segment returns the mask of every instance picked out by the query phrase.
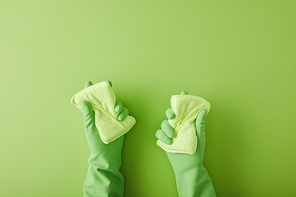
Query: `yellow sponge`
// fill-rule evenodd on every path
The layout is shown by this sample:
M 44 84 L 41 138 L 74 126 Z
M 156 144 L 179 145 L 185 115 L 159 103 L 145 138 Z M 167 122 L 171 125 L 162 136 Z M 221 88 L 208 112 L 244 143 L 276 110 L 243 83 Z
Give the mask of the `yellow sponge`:
M 114 92 L 112 88 L 108 82 L 105 81 L 100 83 L 95 84 L 82 90 L 76 94 L 71 98 L 71 103 L 77 107 L 78 109 L 82 111 L 81 102 L 82 100 L 88 101 L 91 105 L 94 112 L 95 124 L 99 132 L 101 138 L 104 143 L 107 144 L 113 141 L 126 133 L 133 127 L 136 122 L 135 118 L 128 115 L 125 120 L 121 121 L 117 120 L 118 113 L 114 109 L 116 101 L 116 97 Z
M 169 145 L 159 140 L 158 140 L 156 144 L 166 151 L 176 153 L 183 153 L 194 154 L 196 150 L 197 146 L 197 138 L 195 125 L 195 121 L 199 112 L 204 109 L 206 109 L 208 113 L 210 109 L 210 103 L 204 99 L 200 97 L 191 95 L 173 95 L 171 98 L 171 106 L 175 114 L 175 118 L 168 120 L 170 124 L 175 130 L 175 135 L 173 139 L 173 144 Z

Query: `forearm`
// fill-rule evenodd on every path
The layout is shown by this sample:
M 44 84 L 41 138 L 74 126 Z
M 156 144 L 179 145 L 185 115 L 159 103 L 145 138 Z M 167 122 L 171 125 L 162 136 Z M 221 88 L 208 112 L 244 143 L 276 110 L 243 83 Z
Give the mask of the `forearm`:
M 106 159 L 104 155 L 96 154 L 97 155 L 92 154 L 89 159 L 89 166 L 83 189 L 84 191 L 84 197 L 98 197 L 96 196 L 105 197 L 111 196 L 118 197 L 122 197 L 124 190 L 124 179 L 120 171 L 121 161 L 119 157 L 117 162 L 111 162 Z
M 196 166 L 194 167 L 175 171 L 176 180 L 178 192 L 180 197 L 214 197 L 216 196 L 214 188 L 212 182 L 206 169 L 202 166 Z

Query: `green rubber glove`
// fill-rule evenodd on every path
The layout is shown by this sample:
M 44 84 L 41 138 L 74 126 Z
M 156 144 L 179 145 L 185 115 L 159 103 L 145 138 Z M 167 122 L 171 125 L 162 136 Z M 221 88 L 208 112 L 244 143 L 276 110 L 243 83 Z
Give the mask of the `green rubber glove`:
M 178 192 L 180 197 L 215 197 L 216 195 L 212 182 L 208 173 L 203 164 L 205 144 L 205 121 L 207 114 L 207 110 L 202 110 L 198 115 L 196 119 L 196 132 L 198 140 L 197 150 L 193 155 L 182 153 L 176 153 L 166 152 L 168 158 L 173 168 L 175 175 L 177 187 Z M 156 132 L 156 137 L 167 144 L 172 144 L 172 139 L 176 133 L 169 123 L 168 120 L 164 120 L 161 125 L 161 129 Z M 170 108 L 166 110 L 166 115 L 169 120 L 175 118 L 174 109 Z M 184 91 L 180 94 L 189 94 Z
M 83 115 L 85 127 L 85 133 L 90 149 L 89 166 L 86 178 L 84 184 L 83 189 L 85 197 L 93 197 L 98 196 L 102 197 L 113 196 L 111 197 L 123 196 L 124 188 L 124 180 L 123 176 L 120 171 L 121 163 L 121 152 L 124 139 L 124 136 L 122 136 L 116 140 L 108 144 L 103 143 L 101 139 L 98 131 L 95 125 L 94 114 L 90 103 L 86 101 L 82 101 Z M 119 113 L 117 119 L 120 121 L 124 120 L 127 116 L 129 112 L 126 108 L 122 107 L 122 104 L 117 100 L 115 106 L 115 111 Z M 93 84 L 90 82 L 85 83 L 85 88 L 90 86 Z

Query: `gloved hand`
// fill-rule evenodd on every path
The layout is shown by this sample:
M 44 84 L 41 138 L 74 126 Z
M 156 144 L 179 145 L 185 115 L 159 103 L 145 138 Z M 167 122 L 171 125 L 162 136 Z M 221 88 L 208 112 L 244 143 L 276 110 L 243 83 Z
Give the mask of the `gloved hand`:
M 124 186 L 124 180 L 122 175 L 120 171 L 121 163 L 121 152 L 124 139 L 124 135 L 114 141 L 108 144 L 103 143 L 101 139 L 98 131 L 95 125 L 94 117 L 94 113 L 91 106 L 89 102 L 83 100 L 81 103 L 83 110 L 83 115 L 85 127 L 85 133 L 90 149 L 89 166 L 83 189 L 85 197 L 91 197 L 98 196 L 102 197 L 106 196 L 123 196 Z M 122 107 L 122 104 L 117 100 L 115 106 L 115 111 L 119 113 L 117 119 L 122 122 L 127 116 L 129 112 L 126 108 Z M 85 85 L 85 89 L 93 84 L 89 80 Z
M 184 153 L 176 153 L 166 152 L 168 158 L 173 168 L 175 175 L 177 185 L 177 189 L 180 197 L 214 197 L 216 196 L 214 188 L 208 173 L 203 164 L 205 144 L 205 121 L 207 114 L 207 110 L 202 110 L 198 115 L 195 122 L 196 130 L 196 134 L 198 139 L 198 143 L 196 152 L 192 155 Z M 173 127 L 169 124 L 168 120 L 164 120 L 161 125 L 161 129 L 156 132 L 156 137 L 167 144 L 172 144 L 173 142 L 172 138 L 174 137 L 175 133 Z M 175 116 L 173 109 L 169 108 L 166 112 L 167 119 L 173 119 Z M 181 94 L 189 94 L 183 90 Z

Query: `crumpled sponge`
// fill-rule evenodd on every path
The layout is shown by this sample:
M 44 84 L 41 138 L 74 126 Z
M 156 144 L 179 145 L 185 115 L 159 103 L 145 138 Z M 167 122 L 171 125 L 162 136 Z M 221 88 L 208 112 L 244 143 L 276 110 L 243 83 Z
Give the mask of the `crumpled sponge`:
M 179 153 L 183 153 L 194 154 L 196 150 L 197 146 L 197 138 L 195 124 L 196 119 L 198 114 L 201 110 L 206 109 L 208 113 L 210 109 L 210 103 L 204 99 L 200 97 L 191 95 L 173 95 L 171 98 L 171 106 L 175 114 L 175 118 L 168 120 L 170 124 L 175 130 L 175 135 L 173 139 L 173 144 L 169 145 L 159 140 L 157 141 L 157 145 L 163 149 L 168 152 Z
M 88 101 L 91 105 L 94 112 L 95 124 L 99 132 L 101 138 L 104 143 L 107 144 L 115 140 L 129 131 L 133 127 L 136 122 L 135 118 L 128 115 L 125 120 L 121 121 L 116 120 L 119 113 L 117 113 L 114 109 L 116 101 L 116 97 L 114 92 L 112 88 L 108 82 L 104 81 L 93 85 L 82 90 L 76 94 L 71 98 L 71 103 L 77 107 L 78 109 L 82 111 L 81 102 L 82 100 Z

